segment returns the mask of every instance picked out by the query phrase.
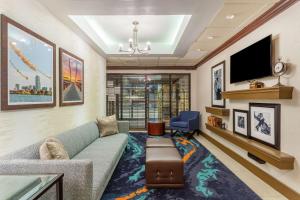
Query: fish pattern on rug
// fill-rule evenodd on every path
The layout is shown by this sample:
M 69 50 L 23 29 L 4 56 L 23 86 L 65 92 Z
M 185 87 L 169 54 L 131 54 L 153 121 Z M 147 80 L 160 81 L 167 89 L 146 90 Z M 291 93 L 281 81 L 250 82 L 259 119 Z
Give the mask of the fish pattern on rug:
M 104 193 L 101 199 L 104 200 L 195 200 L 207 199 L 214 200 L 259 200 L 260 198 L 244 183 L 202 145 L 195 139 L 188 139 L 182 136 L 177 136 L 172 138 L 184 162 L 185 178 L 185 184 L 184 188 L 178 189 L 149 189 L 145 187 L 145 146 L 147 137 L 151 137 L 144 133 L 129 133 L 129 141 L 126 150 L 122 156 Z

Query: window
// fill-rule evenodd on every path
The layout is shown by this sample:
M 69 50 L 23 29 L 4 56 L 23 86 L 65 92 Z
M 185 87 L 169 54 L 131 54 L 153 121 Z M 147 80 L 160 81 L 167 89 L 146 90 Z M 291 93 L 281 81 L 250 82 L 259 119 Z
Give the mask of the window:
M 160 120 L 165 121 L 167 126 L 169 125 L 170 117 L 178 115 L 180 111 L 190 110 L 190 74 L 107 74 L 107 115 L 116 114 L 119 120 L 126 120 L 130 122 L 130 129 L 145 129 L 148 121 L 155 120 Z

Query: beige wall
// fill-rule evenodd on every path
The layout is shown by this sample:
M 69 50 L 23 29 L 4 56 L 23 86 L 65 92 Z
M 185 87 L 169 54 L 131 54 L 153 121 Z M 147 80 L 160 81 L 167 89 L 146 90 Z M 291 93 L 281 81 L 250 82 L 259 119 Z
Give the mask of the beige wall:
M 96 116 L 105 114 L 105 83 L 106 63 L 105 59 L 100 56 L 89 46 L 75 34 L 58 20 L 46 9 L 35 0 L 0 0 L 0 12 L 15 20 L 53 42 L 56 43 L 57 47 L 62 47 L 67 50 L 84 59 L 85 63 L 85 101 L 84 105 L 64 107 L 59 107 L 58 104 L 55 108 L 43 109 L 38 109 L 11 111 L 8 112 L 0 111 L 0 155 L 14 150 L 35 142 L 47 136 L 56 134 L 60 132 L 82 124 L 89 121 L 94 120 Z M 58 71 L 58 48 L 57 51 L 57 67 L 56 71 Z M 58 83 L 56 90 L 58 95 Z M 59 97 L 57 94 L 57 102 Z M 58 72 L 56 78 L 58 79 Z
M 198 109 L 203 114 L 202 125 L 202 130 L 218 140 L 223 144 L 229 147 L 259 167 L 299 192 L 300 174 L 299 159 L 300 161 L 300 135 L 299 131 L 300 113 L 300 42 L 300 2 L 299 2 L 267 23 L 236 43 L 197 69 L 198 77 Z M 210 71 L 212 66 L 226 59 L 226 89 L 231 90 L 244 89 L 248 88 L 248 83 L 229 84 L 230 76 L 230 56 L 244 48 L 270 34 L 273 34 L 275 41 L 275 55 L 282 57 L 283 61 L 289 62 L 291 67 L 291 72 L 282 79 L 282 83 L 288 85 L 295 87 L 292 100 L 262 100 L 264 101 L 252 100 L 252 102 L 280 103 L 282 107 L 281 122 L 281 150 L 296 157 L 295 170 L 280 170 L 268 164 L 260 165 L 248 158 L 245 151 L 219 137 L 205 129 L 205 123 L 208 115 L 205 111 L 205 106 L 211 105 L 211 88 Z M 248 110 L 248 100 L 226 100 L 226 107 L 232 110 L 234 108 Z M 261 80 L 268 86 L 273 86 L 276 82 L 276 78 L 266 78 Z M 230 117 L 224 121 L 228 124 L 228 129 L 232 130 L 232 111 Z
M 191 110 L 197 110 L 197 93 L 196 95 L 197 89 L 197 77 L 196 70 L 108 70 L 107 73 L 134 73 L 132 74 L 138 73 L 142 74 L 149 73 L 149 74 L 154 73 L 187 73 L 191 74 Z

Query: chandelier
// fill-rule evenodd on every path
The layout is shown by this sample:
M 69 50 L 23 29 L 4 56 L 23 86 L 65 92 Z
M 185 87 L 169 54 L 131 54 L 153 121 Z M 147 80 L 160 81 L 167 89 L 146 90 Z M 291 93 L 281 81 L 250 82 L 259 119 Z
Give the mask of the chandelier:
M 135 54 L 148 54 L 151 49 L 151 43 L 149 41 L 146 43 L 146 47 L 144 49 L 140 49 L 138 42 L 138 36 L 137 38 L 138 29 L 137 27 L 139 23 L 138 21 L 133 21 L 133 23 L 132 23 L 134 27 L 133 30 L 133 37 L 128 40 L 129 44 L 129 46 L 128 50 L 123 50 L 123 44 L 120 44 L 119 47 L 119 52 L 123 52 L 131 54 L 129 55 L 131 56 Z

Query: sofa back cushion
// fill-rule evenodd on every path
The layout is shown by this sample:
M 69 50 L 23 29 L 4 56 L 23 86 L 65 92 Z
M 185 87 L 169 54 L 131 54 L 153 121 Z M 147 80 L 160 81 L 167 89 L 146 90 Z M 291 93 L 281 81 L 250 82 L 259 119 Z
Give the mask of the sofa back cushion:
M 99 137 L 99 131 L 96 122 L 90 122 L 83 125 L 73 129 L 67 131 L 55 136 L 57 138 L 63 143 L 64 147 L 68 154 L 70 158 L 74 157 L 75 155 L 81 151 Z M 41 145 L 44 141 L 44 140 L 28 146 L 16 151 L 0 157 L 0 160 L 11 159 L 40 159 L 39 150 Z
M 65 149 L 68 153 L 69 157 L 72 158 L 90 144 L 98 138 L 99 138 L 99 131 L 96 122 L 92 122 L 85 124 L 76 128 L 69 130 L 63 133 L 56 136 L 63 144 Z

